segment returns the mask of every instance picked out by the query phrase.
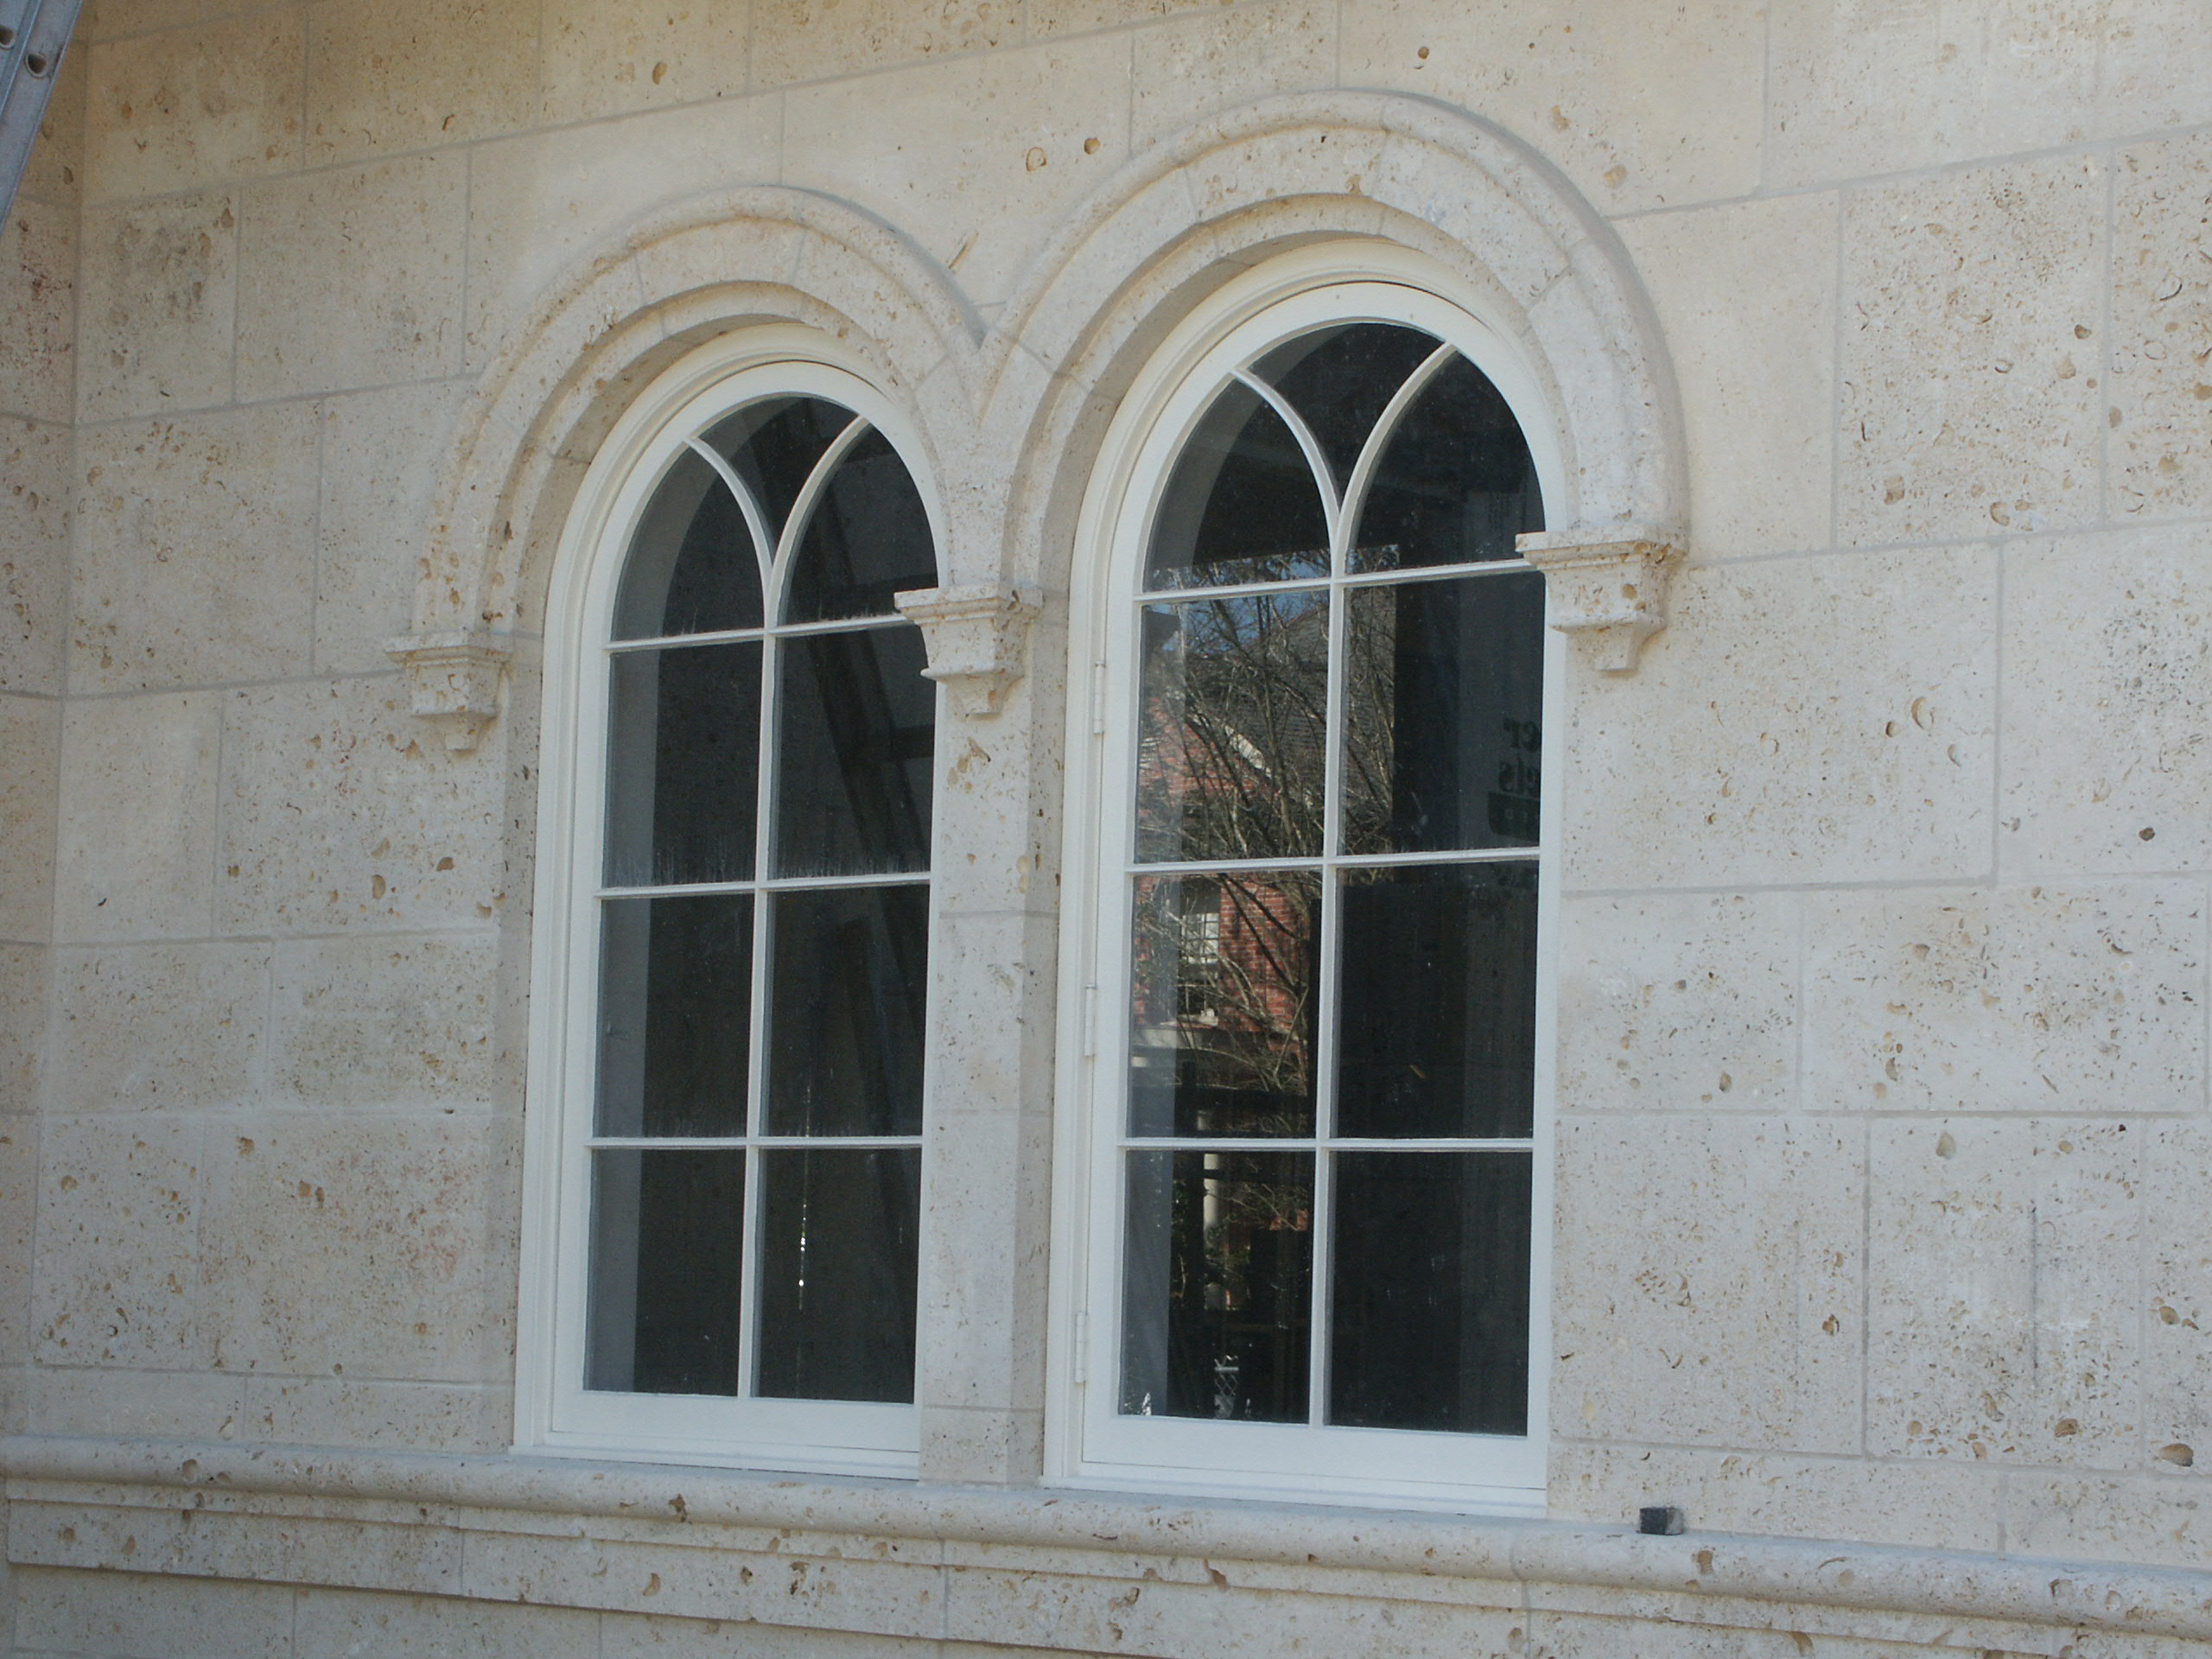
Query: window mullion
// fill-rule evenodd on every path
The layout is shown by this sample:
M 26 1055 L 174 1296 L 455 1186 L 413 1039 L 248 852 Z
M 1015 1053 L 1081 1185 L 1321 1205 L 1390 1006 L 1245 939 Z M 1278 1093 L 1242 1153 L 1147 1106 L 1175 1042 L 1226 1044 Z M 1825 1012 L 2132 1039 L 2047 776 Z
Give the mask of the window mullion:
M 741 1296 L 739 1331 L 739 1395 L 747 1400 L 755 1395 L 763 1236 L 761 1154 L 757 1141 L 765 1130 L 765 1100 L 768 1073 L 769 1021 L 775 925 L 774 897 L 761 886 L 772 868 L 775 825 L 780 641 L 772 629 L 763 640 L 757 759 L 753 953 L 747 1064 Z

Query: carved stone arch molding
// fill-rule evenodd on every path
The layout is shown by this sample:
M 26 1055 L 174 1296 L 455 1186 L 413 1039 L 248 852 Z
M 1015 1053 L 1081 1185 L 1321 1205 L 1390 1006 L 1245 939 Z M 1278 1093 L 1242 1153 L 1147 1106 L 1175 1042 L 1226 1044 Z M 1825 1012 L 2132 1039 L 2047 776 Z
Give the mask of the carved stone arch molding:
M 690 200 L 647 218 L 571 267 L 507 339 L 480 379 L 439 476 L 409 632 L 386 645 L 407 674 L 413 711 L 442 727 L 448 748 L 470 750 L 499 709 L 507 664 L 518 640 L 533 639 L 553 550 L 592 456 L 622 410 L 667 366 L 709 338 L 765 321 L 805 324 L 864 359 L 878 384 L 914 410 L 931 470 L 948 485 L 970 470 L 963 455 L 976 427 L 973 391 L 982 378 L 980 323 L 938 266 L 900 234 L 858 210 L 810 192 L 765 186 Z M 952 568 L 977 562 L 950 512 L 944 556 Z
M 1003 311 L 1003 350 L 993 353 L 987 420 L 1002 433 L 998 452 L 1016 454 L 1004 512 L 1003 568 L 1014 579 L 1064 590 L 1077 518 L 1099 440 L 1131 378 L 1175 323 L 1206 295 L 1275 253 L 1319 241 L 1369 238 L 1423 255 L 1480 301 L 1484 321 L 1515 339 L 1544 385 L 1566 478 L 1566 499 L 1547 503 L 1548 531 L 1522 538 L 1522 552 L 1546 573 L 1552 625 L 1576 638 L 1601 671 L 1632 669 L 1642 639 L 1665 625 L 1668 579 L 1687 549 L 1688 471 L 1678 395 L 1656 320 L 1620 239 L 1559 170 L 1511 134 L 1464 111 L 1409 95 L 1329 92 L 1272 99 L 1199 124 L 1131 166 L 1058 237 Z

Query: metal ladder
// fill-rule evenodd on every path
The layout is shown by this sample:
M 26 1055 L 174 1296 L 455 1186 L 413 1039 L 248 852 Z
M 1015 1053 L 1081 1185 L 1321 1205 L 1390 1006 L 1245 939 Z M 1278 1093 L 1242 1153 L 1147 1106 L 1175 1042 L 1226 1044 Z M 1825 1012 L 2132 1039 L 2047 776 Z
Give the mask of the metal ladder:
M 79 10 L 80 0 L 0 0 L 0 219 L 10 211 Z

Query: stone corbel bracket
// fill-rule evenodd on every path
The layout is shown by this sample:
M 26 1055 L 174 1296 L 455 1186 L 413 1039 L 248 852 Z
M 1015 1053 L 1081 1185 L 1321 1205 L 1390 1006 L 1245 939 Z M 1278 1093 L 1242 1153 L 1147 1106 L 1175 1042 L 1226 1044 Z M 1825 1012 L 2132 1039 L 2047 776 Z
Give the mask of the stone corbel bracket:
M 1636 667 L 1643 640 L 1666 626 L 1670 577 L 1686 553 L 1686 538 L 1680 531 L 1656 526 L 1619 524 L 1524 534 L 1516 538 L 1518 552 L 1546 576 L 1550 625 L 1576 639 L 1596 667 L 1607 673 L 1627 673 Z
M 458 753 L 475 750 L 484 728 L 497 716 L 510 647 L 495 635 L 475 630 L 409 634 L 386 641 L 385 652 L 401 665 L 410 690 L 411 712 L 440 729 L 446 749 Z
M 953 713 L 965 718 L 985 718 L 999 713 L 1007 692 L 1023 675 L 1030 627 L 1042 609 L 1042 594 L 1033 588 L 1002 583 L 977 583 L 909 591 L 894 595 L 896 607 L 923 631 L 928 662 L 925 675 L 946 687 Z

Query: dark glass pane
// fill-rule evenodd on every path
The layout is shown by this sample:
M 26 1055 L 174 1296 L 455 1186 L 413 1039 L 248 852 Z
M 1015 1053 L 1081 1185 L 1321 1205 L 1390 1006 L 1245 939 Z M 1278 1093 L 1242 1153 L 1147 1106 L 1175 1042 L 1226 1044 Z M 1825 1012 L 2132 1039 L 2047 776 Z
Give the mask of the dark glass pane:
M 609 900 L 603 904 L 597 1134 L 608 1136 L 734 1136 L 746 1133 L 753 899 L 741 893 Z
M 1240 382 L 1224 388 L 1184 443 L 1157 511 L 1148 551 L 1146 582 L 1148 588 L 1191 588 L 1324 575 L 1329 569 L 1328 536 L 1321 495 L 1311 467 L 1291 430 L 1260 396 Z
M 718 474 L 694 452 L 687 449 L 678 454 L 644 513 L 624 564 L 615 608 L 614 639 L 639 639 L 759 626 L 762 621 L 762 562 L 734 496 Z
M 1527 1430 L 1531 1158 L 1527 1153 L 1345 1153 L 1337 1154 L 1328 1421 L 1354 1427 L 1519 1434 Z
M 751 404 L 727 417 L 704 435 L 702 441 L 724 456 L 753 494 L 766 518 L 770 537 L 779 537 L 796 497 L 831 442 L 855 419 L 852 411 L 822 399 L 784 397 Z
M 1135 882 L 1129 1132 L 1134 1135 L 1307 1135 L 1313 1132 L 1321 906 L 1319 877 L 1311 872 L 1230 872 L 1205 877 L 1147 877 Z
M 1137 857 L 1141 862 L 1317 855 L 1323 850 L 1329 605 L 1324 593 L 1296 593 L 1147 606 L 1140 613 L 1143 651 L 1136 825 Z
M 799 622 L 894 614 L 893 594 L 936 586 L 938 576 L 932 540 L 925 507 L 904 463 L 880 433 L 869 431 L 840 461 L 800 537 L 783 612 L 786 620 Z
M 926 869 L 929 858 L 936 686 L 921 674 L 926 660 L 919 630 L 904 622 L 890 627 L 785 639 L 782 644 L 775 866 L 778 875 L 857 874 Z
M 733 1395 L 738 1393 L 745 1154 L 740 1151 L 632 1150 L 594 1152 L 593 1241 L 586 1387 L 606 1391 Z
M 744 643 L 622 652 L 613 658 L 609 718 L 607 880 L 613 886 L 645 886 L 751 879 L 754 864 L 761 645 Z
M 1344 851 L 1354 854 L 1534 845 L 1538 839 L 1545 599 L 1541 576 L 1532 571 L 1361 588 L 1350 593 L 1346 629 Z
M 1521 1138 L 1532 1133 L 1537 914 L 1536 865 L 1514 862 L 1347 872 L 1342 894 L 1338 1133 L 1349 1137 Z
M 1128 1169 L 1121 1408 L 1124 1414 L 1279 1422 L 1306 1421 L 1311 1327 L 1313 1154 L 1207 1152 L 1132 1152 Z
M 1339 326 L 1302 335 L 1273 349 L 1255 365 L 1255 372 L 1279 391 L 1314 434 L 1328 460 L 1339 493 L 1347 485 L 1357 458 L 1385 407 L 1415 368 L 1435 351 L 1440 342 L 1422 332 L 1401 325 L 1366 322 Z
M 1462 357 L 1446 366 L 1424 388 L 1387 444 L 1361 512 L 1350 565 L 1354 572 L 1516 558 L 1515 536 L 1543 528 L 1541 494 L 1528 445 L 1510 409 L 1486 377 Z
M 927 976 L 928 888 L 909 886 L 777 893 L 770 901 L 773 924 L 770 993 L 766 1133 L 778 1135 L 919 1134 Z
M 913 1399 L 920 1149 L 771 1150 L 761 1153 L 763 1222 L 758 1393 L 771 1397 L 905 1402 Z

